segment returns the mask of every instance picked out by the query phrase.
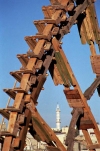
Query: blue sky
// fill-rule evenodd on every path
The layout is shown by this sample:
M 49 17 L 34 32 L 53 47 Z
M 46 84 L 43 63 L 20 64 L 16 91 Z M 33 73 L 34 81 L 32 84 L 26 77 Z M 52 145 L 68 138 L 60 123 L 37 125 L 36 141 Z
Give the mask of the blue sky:
M 0 89 L 0 108 L 5 107 L 8 97 L 2 90 L 2 89 L 7 88 L 12 88 L 15 80 L 14 79 L 9 73 L 11 71 L 20 70 L 18 69 L 22 66 L 16 56 L 18 54 L 22 54 L 27 52 L 28 48 L 28 46 L 24 39 L 25 36 L 36 35 L 37 31 L 33 23 L 34 20 L 38 20 L 44 18 L 41 7 L 44 5 L 46 6 L 50 4 L 49 0 L 42 0 L 44 1 L 38 0 L 35 1 L 31 0 L 0 0 L 0 53 Z M 75 74 L 76 77 L 83 92 L 88 88 L 95 78 L 95 74 L 92 71 L 90 61 L 90 53 L 89 46 L 87 45 L 81 45 L 81 44 L 77 30 L 77 26 L 73 26 L 70 33 L 63 38 L 63 44 L 62 46 L 67 57 Z M 39 112 L 45 120 L 51 127 L 55 127 L 56 123 L 56 116 L 55 114 L 57 102 L 58 102 L 61 110 L 61 124 L 62 126 L 69 125 L 70 119 L 71 119 L 71 115 L 70 113 L 72 109 L 69 106 L 64 95 L 63 90 L 63 86 L 54 86 L 53 82 L 50 76 L 48 76 L 48 78 L 44 86 L 45 90 L 41 92 L 38 101 L 39 102 L 37 107 Z M 97 94 L 96 92 L 91 99 L 88 102 L 95 117 L 97 122 L 100 122 L 100 117 L 99 119 L 100 112 L 99 107 L 100 109 L 100 99 Z M 97 14 L 99 22 L 100 24 L 100 10 L 100 1 L 98 0 L 97 0 L 95 4 L 96 6 Z M 97 53 L 99 53 L 97 45 L 96 47 Z M 13 99 L 12 102 L 13 104 Z

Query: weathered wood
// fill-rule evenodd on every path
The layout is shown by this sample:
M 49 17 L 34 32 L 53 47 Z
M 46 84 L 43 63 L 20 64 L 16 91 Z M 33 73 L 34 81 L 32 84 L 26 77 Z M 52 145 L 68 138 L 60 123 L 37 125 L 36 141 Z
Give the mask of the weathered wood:
M 37 43 L 36 38 L 33 36 L 27 36 L 24 38 L 27 43 L 32 51 L 34 51 L 34 49 Z
M 90 57 L 91 61 L 92 68 L 94 73 L 97 73 L 95 74 L 100 75 L 100 55 L 94 55 L 96 56 L 92 56 Z
M 38 58 L 30 58 L 27 65 L 25 69 L 33 72 L 33 74 L 34 74 L 36 70 L 35 71 L 35 66 L 37 59 Z
M 19 82 L 21 82 L 22 75 L 23 74 L 16 71 L 14 72 L 10 72 L 11 75 Z
M 27 55 L 28 54 L 17 54 L 17 57 L 21 63 L 24 68 L 25 68 L 27 64 L 29 59 Z
M 48 151 L 61 151 L 59 148 L 51 146 L 48 146 L 46 147 Z
M 43 5 L 42 10 L 44 14 L 44 18 L 47 19 L 51 19 L 51 18 L 55 11 L 52 6 L 44 6 Z
M 13 89 L 3 89 L 3 91 L 9 95 L 12 99 L 15 99 L 16 93 Z
M 43 39 L 41 40 L 39 40 L 36 46 L 33 51 L 34 52 L 34 56 L 35 54 L 40 60 L 41 58 L 44 53 L 44 47 L 43 49 L 45 42 L 45 40 Z
M 35 69 L 38 70 L 42 68 L 43 62 L 42 60 L 37 60 L 36 64 L 35 65 Z
M 8 135 L 7 138 L 6 136 L 3 144 L 2 151 L 12 151 L 11 148 L 12 137 L 11 136 L 9 137 Z
M 50 139 L 51 140 L 55 142 L 57 147 L 61 150 L 66 151 L 65 147 L 64 147 L 60 141 L 54 133 L 53 131 L 47 124 L 40 115 L 37 110 L 33 102 L 32 102 L 28 104 L 27 103 L 27 108 L 30 110 L 33 117 L 35 116 L 41 124 L 42 126 L 43 128 L 44 126 L 44 131 L 46 131 L 46 135 L 48 135 Z M 53 144 L 52 141 L 51 143 Z M 34 125 L 33 126 L 34 128 Z
M 53 59 L 50 65 L 49 70 L 51 76 L 53 80 L 55 85 L 62 84 L 64 84 L 64 82 L 63 82 L 59 72 L 56 65 L 56 61 L 54 60 Z
M 39 94 L 41 90 L 46 79 L 46 77 L 42 75 L 40 75 L 38 79 L 38 83 L 37 83 L 36 87 L 34 87 L 31 94 L 31 98 L 33 99 L 34 103 L 36 103 L 39 96 Z
M 93 2 L 91 2 L 87 0 L 85 0 L 83 3 L 83 4 L 78 5 L 73 11 L 75 12 L 73 16 L 70 16 L 67 20 L 68 24 L 67 22 L 67 25 L 63 26 L 61 30 L 60 29 L 61 36 L 63 32 L 64 35 L 65 34 L 69 33 L 70 29 L 75 22 L 78 16 L 86 9 L 88 5 L 92 3 Z
M 17 151 L 23 151 L 23 150 L 25 143 L 26 136 L 28 128 L 29 123 L 31 119 L 31 114 L 29 110 L 27 109 L 26 108 L 24 115 L 25 113 L 25 117 L 27 119 L 25 120 L 23 125 L 19 133 L 20 143 L 19 150 Z
M 79 107 L 84 107 L 84 105 L 82 101 L 81 97 L 77 89 L 71 90 L 69 90 L 65 89 L 64 92 L 69 104 L 69 106 L 74 108 L 74 107 L 78 108 Z
M 92 146 L 93 144 L 93 143 L 90 136 L 88 132 L 88 130 L 82 130 L 83 133 L 85 137 L 86 143 L 87 141 L 87 146 L 91 144 Z M 95 149 L 93 150 L 90 149 L 90 151 L 97 151 Z
M 30 74 L 23 74 L 21 81 L 20 86 L 21 89 L 27 92 L 29 91 L 29 87 L 28 83 L 30 76 Z
M 84 114 L 83 113 L 83 109 L 81 108 L 74 108 L 72 117 L 69 127 L 68 133 L 66 138 L 65 143 L 68 147 L 67 148 L 68 151 L 73 151 L 73 148 L 75 136 L 75 132 L 76 132 L 75 128 L 78 118 L 79 120 L 80 115 Z
M 34 21 L 34 25 L 35 25 L 40 35 L 41 34 L 42 34 L 45 27 L 45 23 L 44 22 L 39 20 L 40 21 Z
M 9 115 L 10 115 L 8 111 L 5 109 L 0 109 L 0 113 L 2 116 L 8 120 L 9 120 Z
M 43 33 L 44 37 L 45 36 L 48 41 L 50 41 L 52 36 L 52 32 L 51 32 L 54 25 L 52 24 L 46 24 L 48 25 L 44 28 Z
M 87 149 L 91 150 L 96 149 L 100 149 L 100 144 L 91 144 L 93 145 L 89 145 L 88 144 Z
M 100 83 L 100 76 L 95 79 L 95 80 L 88 89 L 86 89 L 85 93 L 84 91 L 84 96 L 85 96 L 87 100 L 89 100 L 93 94 Z

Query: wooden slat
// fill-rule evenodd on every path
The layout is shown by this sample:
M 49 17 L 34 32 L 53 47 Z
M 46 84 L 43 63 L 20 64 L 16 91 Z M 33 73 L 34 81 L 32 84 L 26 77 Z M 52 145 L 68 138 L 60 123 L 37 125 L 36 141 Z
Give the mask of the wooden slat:
M 40 20 L 36 21 L 34 21 L 34 25 L 35 25 L 39 33 L 39 34 L 43 34 L 42 33 L 45 27 L 45 22 L 44 22 Z
M 86 147 L 90 150 L 96 149 L 100 149 L 100 144 L 91 144 L 93 145 L 89 145 Z
M 52 40 L 53 47 L 55 51 L 56 51 L 55 56 L 57 60 L 57 66 L 59 69 L 60 76 L 61 76 L 64 83 L 64 85 L 68 86 L 73 85 L 74 86 L 73 74 L 72 76 L 71 72 L 69 72 L 68 65 L 68 63 L 65 56 L 64 52 L 63 52 L 58 40 L 54 37 Z
M 36 48 L 35 46 L 33 53 L 34 51 L 34 55 L 36 55 L 40 60 L 41 58 L 44 53 L 44 48 L 45 40 L 43 39 L 44 40 L 39 40 L 36 46 Z
M 44 83 L 46 79 L 46 77 L 42 75 L 39 76 L 39 77 L 37 86 L 35 87 L 34 88 L 32 92 L 31 96 L 34 102 L 35 103 L 36 103 L 39 96 L 39 94 L 42 89 Z
M 47 39 L 50 41 L 52 35 L 52 31 L 51 33 L 53 26 L 53 24 L 47 24 L 43 31 L 43 34 L 46 38 Z
M 21 89 L 27 92 L 29 91 L 29 87 L 28 83 L 30 76 L 30 74 L 23 74 L 20 85 Z
M 34 51 L 34 49 L 37 43 L 36 38 L 33 36 L 27 36 L 24 38 L 27 43 L 32 51 Z
M 43 62 L 42 60 L 37 60 L 36 64 L 35 65 L 35 69 L 38 70 L 42 68 Z
M 86 88 L 86 92 L 85 90 L 84 95 L 87 99 L 88 100 L 89 100 L 97 88 L 100 84 L 100 76 L 98 76 L 91 85 L 87 90 Z
M 8 113 L 6 109 L 0 109 L 0 114 L 8 120 L 9 118 L 9 114 L 10 116 L 9 111 Z
M 55 60 L 53 60 L 50 65 L 49 70 L 51 76 L 53 80 L 55 85 L 61 84 L 65 84 L 64 83 L 61 77 L 56 65 Z
M 35 66 L 37 58 L 30 58 L 26 67 L 26 70 L 33 71 L 31 72 L 35 73 Z
M 31 111 L 33 118 L 35 116 L 44 128 L 44 130 L 45 130 L 47 135 L 49 136 L 51 140 L 55 142 L 56 146 L 61 150 L 66 151 L 65 147 L 63 145 L 54 133 L 53 131 L 47 124 L 40 115 L 35 107 L 34 103 L 32 102 L 29 104 L 27 104 L 27 108 Z
M 17 132 L 15 128 L 16 124 L 17 114 L 16 112 L 11 112 L 10 115 L 7 129 L 8 132 L 15 135 L 17 134 Z
M 51 18 L 55 11 L 52 6 L 44 6 L 43 5 L 42 10 L 44 14 L 44 18 L 46 19 L 50 19 Z
M 25 68 L 27 64 L 29 59 L 27 55 L 25 54 L 18 54 L 17 57 L 20 61 L 22 65 L 22 67 L 24 67 Z
M 13 89 L 3 89 L 3 91 L 9 95 L 12 99 L 15 99 L 16 93 Z
M 19 82 L 21 82 L 22 75 L 23 74 L 16 71 L 14 72 L 10 72 L 11 75 Z
M 59 3 L 60 5 L 59 0 L 50 0 L 51 4 L 54 5 L 59 5 Z
M 29 110 L 27 109 L 26 108 L 24 115 L 25 113 L 25 118 L 26 120 L 19 133 L 19 139 L 20 137 L 19 141 L 20 139 L 20 144 L 19 149 L 20 151 L 24 151 L 23 150 L 25 143 L 26 135 L 28 130 L 28 126 L 31 119 L 31 114 Z
M 50 146 L 48 146 L 46 147 L 48 151 L 60 151 L 60 149 L 56 147 Z
M 23 99 L 24 93 L 17 93 L 15 98 L 14 105 L 13 103 L 14 108 L 19 109 L 20 109 L 21 112 L 23 108 L 23 103 L 24 103 Z
M 77 89 L 72 89 L 74 90 L 64 90 L 65 96 L 66 94 L 67 99 L 81 99 L 81 97 Z
M 94 73 L 97 73 L 95 74 L 100 75 L 100 55 L 94 55 L 96 56 L 92 56 L 90 57 L 91 61 L 92 68 Z
M 9 151 L 11 145 L 12 139 L 12 137 L 9 137 L 9 136 L 5 138 L 4 141 L 2 151 Z

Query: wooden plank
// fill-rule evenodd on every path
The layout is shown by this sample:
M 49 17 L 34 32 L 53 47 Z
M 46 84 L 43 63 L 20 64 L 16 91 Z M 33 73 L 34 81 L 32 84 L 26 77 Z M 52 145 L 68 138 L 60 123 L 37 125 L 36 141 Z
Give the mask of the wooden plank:
M 35 67 L 35 66 L 37 59 L 38 58 L 30 58 L 26 67 L 26 71 L 27 70 L 34 72 L 32 73 L 35 74 L 35 70 L 36 72 Z
M 98 44 L 99 39 L 100 41 L 99 31 L 99 27 L 96 13 L 94 4 L 90 5 L 88 9 L 89 9 L 90 13 L 89 11 L 91 17 L 91 21 L 92 27 L 94 34 L 96 43 Z
M 70 16 L 67 20 L 68 22 L 66 26 L 63 26 L 61 30 L 60 31 L 61 35 L 65 35 L 65 34 L 69 33 L 70 29 L 75 22 L 79 15 L 86 9 L 88 5 L 88 1 L 86 0 L 83 2 L 84 3 L 79 5 L 74 9 L 74 13 L 75 12 L 73 16 Z M 92 2 L 91 1 L 91 3 L 92 3 Z
M 76 89 L 71 90 L 65 89 L 64 92 L 68 100 L 69 99 L 81 99 L 81 97 L 78 90 Z
M 64 84 L 66 87 L 70 87 L 71 86 L 69 78 L 69 74 L 65 65 L 61 56 L 59 52 L 55 52 L 55 56 L 57 64 L 57 67 L 61 77 L 64 83 Z
M 62 10 L 58 10 L 52 15 L 52 19 L 55 20 L 55 24 L 59 25 L 58 24 L 60 23 L 61 19 L 61 15 L 63 11 Z
M 21 82 L 22 75 L 23 74 L 16 71 L 14 72 L 10 72 L 10 76 L 11 75 L 19 82 Z
M 71 121 L 69 126 L 68 133 L 66 137 L 65 143 L 68 147 L 67 148 L 68 151 L 73 151 L 74 142 L 76 135 L 75 137 L 76 132 L 75 127 L 79 118 L 83 113 L 83 109 L 81 108 L 74 108 Z
M 23 74 L 21 81 L 20 86 L 22 89 L 23 91 L 24 89 L 27 93 L 29 91 L 29 87 L 28 83 L 30 76 L 30 74 Z
M 54 5 L 59 5 L 59 3 L 60 5 L 59 0 L 50 0 L 51 4 Z
M 60 53 L 60 60 L 62 60 L 62 65 L 63 63 L 62 69 L 63 71 L 63 67 L 64 65 L 64 70 L 66 77 L 64 77 L 65 81 L 67 81 L 69 83 L 70 81 L 71 85 L 75 86 L 73 85 L 75 85 L 74 80 L 73 74 L 72 73 L 69 68 L 68 63 L 68 62 L 64 53 L 60 45 L 58 40 L 54 37 L 52 40 L 53 47 L 55 51 Z M 59 64 L 60 66 L 60 61 Z M 61 70 L 61 69 L 60 68 L 60 70 Z M 63 72 L 62 71 L 62 73 L 63 73 Z
M 3 91 L 9 95 L 12 99 L 15 99 L 16 93 L 16 91 L 15 93 L 13 89 L 3 89 Z
M 51 19 L 51 18 L 55 11 L 52 6 L 44 6 L 43 5 L 42 10 L 44 14 L 44 18 L 47 19 Z
M 8 113 L 6 109 L 0 109 L 0 114 L 5 118 L 8 120 L 9 118 L 9 114 L 10 116 L 9 111 Z
M 87 147 L 89 150 L 100 149 L 100 144 L 91 144 L 93 145 L 88 145 Z
M 29 123 L 31 119 L 31 114 L 29 110 L 27 109 L 26 108 L 24 115 L 25 113 L 26 121 L 25 120 L 24 124 L 21 129 L 19 133 L 20 142 L 20 146 L 18 147 L 20 147 L 18 151 L 23 151 L 25 143 L 26 136 L 28 129 Z
M 33 88 L 31 95 L 32 100 L 33 98 L 34 103 L 36 103 L 39 96 L 41 90 L 46 79 L 46 77 L 42 75 L 40 75 L 38 81 L 37 86 Z
M 36 38 L 33 36 L 27 36 L 24 38 L 27 43 L 32 51 L 34 51 L 34 49 L 37 43 Z
M 61 77 L 56 65 L 55 60 L 53 60 L 50 65 L 49 70 L 51 76 L 53 80 L 55 85 L 61 84 L 65 84 L 64 83 Z
M 50 19 L 50 16 L 47 10 L 47 8 L 48 7 L 44 6 L 43 5 L 42 10 L 44 14 L 44 18 L 46 19 Z
M 7 131 L 12 134 L 15 135 L 17 134 L 17 130 L 15 128 L 16 124 L 17 114 L 16 112 L 11 112 L 10 115 L 8 124 Z
M 20 109 L 21 112 L 23 108 L 23 103 L 24 103 L 23 99 L 24 93 L 17 93 L 15 99 L 14 104 L 13 105 L 15 109 Z
M 46 41 L 44 47 L 45 52 L 46 51 L 50 50 L 51 46 L 51 42 Z
M 3 145 L 2 151 L 10 151 L 11 149 L 11 145 L 12 139 L 11 135 L 10 137 L 8 136 L 9 137 L 5 137 Z
M 36 46 L 36 48 L 35 46 L 33 53 L 34 51 L 34 55 L 36 55 L 40 60 L 44 53 L 44 48 L 45 40 L 43 39 L 44 40 L 39 40 Z
M 81 41 L 82 44 L 86 44 L 87 40 L 86 30 L 84 24 L 84 22 L 83 21 L 85 16 L 82 14 L 80 14 L 77 20 L 77 24 L 80 37 Z
M 98 74 L 99 76 L 100 74 L 100 67 L 99 69 L 100 65 L 100 55 L 94 55 L 96 56 L 92 56 L 90 57 L 91 61 L 92 68 L 94 73 Z
M 88 130 L 82 130 L 83 133 L 85 137 L 86 143 L 87 141 L 87 146 L 91 144 L 92 145 L 93 144 L 90 136 L 88 132 Z M 89 150 L 92 151 L 94 150 Z
M 91 123 L 92 124 L 83 123 L 85 124 L 80 124 L 79 129 L 81 130 L 85 130 L 90 129 L 93 128 L 91 129 L 95 128 L 93 124 Z
M 43 31 L 43 35 L 45 36 L 48 41 L 50 41 L 50 40 L 52 36 L 52 29 L 54 25 L 52 24 L 47 24 Z
M 44 69 L 43 70 L 43 75 L 45 76 L 50 65 L 54 56 L 54 50 L 50 49 L 52 50 L 50 50 L 48 56 L 47 54 L 43 64 Z
M 48 151 L 61 151 L 59 148 L 51 146 L 48 146 L 46 147 Z
M 27 55 L 25 54 L 17 54 L 17 57 L 21 63 L 23 67 L 24 68 L 25 68 L 27 64 L 29 59 Z
M 99 85 L 100 83 L 100 76 L 98 76 L 90 86 L 87 90 L 86 88 L 86 92 L 85 90 L 84 95 L 87 99 L 88 100 L 89 100 Z
M 35 69 L 38 70 L 42 68 L 43 62 L 42 60 L 37 60 L 36 64 L 35 65 Z
M 31 99 L 31 94 L 26 94 L 28 95 L 24 95 L 24 99 L 23 99 L 25 104 L 28 103 L 30 103 Z
M 47 124 L 40 115 L 37 110 L 33 102 L 29 103 L 31 104 L 27 104 L 27 108 L 31 111 L 33 118 L 34 116 L 37 117 L 41 124 L 42 126 L 43 124 L 44 129 L 51 139 L 51 140 L 55 142 L 56 146 L 61 150 L 66 151 L 65 147 L 63 145 L 54 133 L 53 131 Z
M 38 117 L 32 116 L 32 121 L 33 127 L 39 136 L 42 142 L 43 140 L 45 142 L 46 140 L 46 143 L 50 144 L 49 143 L 53 144 L 51 143 L 52 141 L 49 137 L 44 128 L 44 127 L 39 120 Z
M 45 27 L 45 22 L 44 22 L 40 20 L 36 21 L 34 21 L 34 25 L 35 25 L 40 35 L 41 34 L 42 34 Z

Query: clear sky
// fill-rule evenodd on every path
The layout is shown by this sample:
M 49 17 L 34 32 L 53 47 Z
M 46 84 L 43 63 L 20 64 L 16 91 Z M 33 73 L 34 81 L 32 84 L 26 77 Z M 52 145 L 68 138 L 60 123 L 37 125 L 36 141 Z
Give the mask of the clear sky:
M 0 108 L 5 108 L 8 97 L 2 90 L 2 89 L 7 88 L 12 88 L 15 80 L 14 79 L 9 73 L 11 71 L 20 70 L 18 69 L 22 66 L 16 56 L 18 54 L 22 54 L 27 52 L 28 48 L 28 46 L 24 39 L 25 36 L 35 35 L 37 31 L 33 23 L 34 20 L 38 20 L 44 18 L 41 7 L 44 5 L 46 6 L 50 4 L 49 0 L 0 0 Z M 92 71 L 90 61 L 90 53 L 89 46 L 87 45 L 81 45 L 81 44 L 77 30 L 77 27 L 74 25 L 72 28 L 70 33 L 64 37 L 63 42 L 63 46 L 62 44 L 65 54 L 66 54 L 69 61 L 77 79 L 81 88 L 83 92 L 88 88 L 95 78 L 95 74 Z M 56 125 L 56 112 L 55 114 L 56 108 L 57 103 L 58 101 L 61 111 L 61 126 L 65 126 L 70 124 L 69 123 L 71 118 L 71 114 L 70 113 L 72 109 L 69 106 L 64 95 L 63 90 L 63 86 L 54 86 L 53 82 L 50 76 L 50 74 L 44 86 L 45 90 L 41 92 L 38 101 L 39 102 L 37 107 L 39 112 L 45 120 L 51 127 L 55 127 Z M 97 122 L 100 122 L 100 99 L 97 94 L 96 92 L 91 99 L 88 102 L 95 117 Z M 97 14 L 99 22 L 100 24 L 100 0 L 97 0 L 95 4 L 96 6 Z M 99 53 L 98 48 L 96 45 L 97 53 Z M 13 99 L 12 102 L 13 104 Z

